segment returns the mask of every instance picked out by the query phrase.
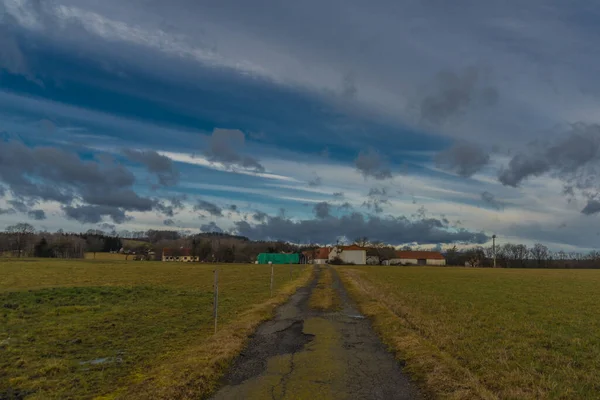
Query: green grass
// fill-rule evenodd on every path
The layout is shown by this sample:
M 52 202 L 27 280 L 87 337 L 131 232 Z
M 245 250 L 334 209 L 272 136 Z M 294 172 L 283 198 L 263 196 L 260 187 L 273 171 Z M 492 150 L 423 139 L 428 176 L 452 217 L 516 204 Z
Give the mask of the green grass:
M 192 348 L 200 354 L 205 344 L 226 334 L 228 326 L 246 317 L 249 329 L 268 316 L 276 304 L 271 300 L 269 291 L 270 267 L 258 265 L 220 265 L 219 333 L 213 336 L 212 301 L 213 265 L 148 262 L 74 260 L 28 260 L 0 261 L 0 399 L 12 393 L 29 393 L 29 398 L 87 398 L 112 393 L 119 388 L 126 392 L 128 385 L 142 381 L 155 370 Z M 190 357 L 183 369 L 201 369 L 214 380 L 223 364 L 215 366 L 210 356 L 200 361 Z M 276 268 L 274 285 L 279 298 L 290 291 L 289 268 Z M 242 337 L 228 342 L 230 350 L 221 357 L 231 358 L 244 341 Z M 210 379 L 189 395 L 197 397 L 214 383 Z M 243 317 L 261 304 L 260 312 Z M 298 278 L 303 269 L 297 267 L 293 278 Z
M 131 255 L 127 256 L 126 254 L 116 253 L 96 252 L 95 257 L 93 252 L 88 252 L 84 254 L 85 259 L 98 260 L 110 261 L 134 261 L 135 255 Z
M 549 398 L 556 399 L 597 398 L 600 391 L 600 305 L 600 270 L 521 270 L 415 267 L 339 268 L 365 314 L 373 318 L 374 324 L 385 342 L 398 351 L 398 357 L 406 361 L 408 370 L 425 385 L 425 389 L 438 398 L 500 398 L 504 399 Z

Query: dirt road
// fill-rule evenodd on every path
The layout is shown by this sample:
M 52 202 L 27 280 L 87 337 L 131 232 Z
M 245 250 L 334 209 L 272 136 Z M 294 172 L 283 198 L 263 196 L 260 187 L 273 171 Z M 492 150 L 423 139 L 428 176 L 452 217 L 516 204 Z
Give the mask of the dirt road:
M 213 396 L 214 400 L 245 399 L 387 399 L 419 399 L 418 391 L 403 372 L 397 361 L 386 350 L 370 327 L 369 321 L 359 314 L 349 298 L 336 273 L 333 269 L 333 285 L 339 298 L 340 307 L 334 312 L 319 312 L 309 308 L 308 300 L 316 285 L 318 277 L 308 286 L 297 291 L 286 304 L 278 309 L 275 318 L 261 325 L 242 354 L 236 359 L 223 382 L 223 387 Z M 323 273 L 323 269 L 317 269 L 317 275 Z

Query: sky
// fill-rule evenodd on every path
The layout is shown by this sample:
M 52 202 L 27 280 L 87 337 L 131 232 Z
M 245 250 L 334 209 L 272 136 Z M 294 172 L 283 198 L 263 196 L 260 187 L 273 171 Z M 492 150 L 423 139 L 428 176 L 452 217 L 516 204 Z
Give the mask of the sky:
M 397 245 L 432 247 L 488 245 L 495 234 L 499 243 L 543 243 L 552 249 L 570 251 L 595 250 L 600 242 L 600 112 L 600 81 L 597 76 L 600 4 L 583 0 L 475 1 L 307 0 L 302 2 L 162 0 L 0 0 L 0 228 L 25 221 L 40 229 L 68 231 L 174 229 L 190 232 L 223 231 L 257 239 L 326 244 L 366 237 Z

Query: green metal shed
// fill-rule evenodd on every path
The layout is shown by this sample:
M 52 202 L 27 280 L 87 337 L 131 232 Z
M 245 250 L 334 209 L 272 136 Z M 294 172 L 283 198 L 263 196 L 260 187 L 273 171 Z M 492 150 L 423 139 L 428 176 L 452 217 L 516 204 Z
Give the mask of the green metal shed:
M 300 264 L 300 255 L 296 253 L 292 254 L 272 253 L 260 253 L 257 260 L 259 264 L 268 264 L 270 261 L 273 264 Z

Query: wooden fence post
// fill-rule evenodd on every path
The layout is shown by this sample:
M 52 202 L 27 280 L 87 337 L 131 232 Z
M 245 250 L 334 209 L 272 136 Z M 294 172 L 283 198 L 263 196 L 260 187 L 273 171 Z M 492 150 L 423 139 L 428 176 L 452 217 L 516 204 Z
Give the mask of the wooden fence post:
M 275 265 L 271 264 L 271 270 L 270 287 L 270 292 L 271 298 L 273 295 L 273 289 L 274 271 L 274 266 Z
M 214 326 L 214 330 L 215 334 L 217 333 L 218 315 L 218 269 L 214 269 L 214 295 L 213 306 Z

